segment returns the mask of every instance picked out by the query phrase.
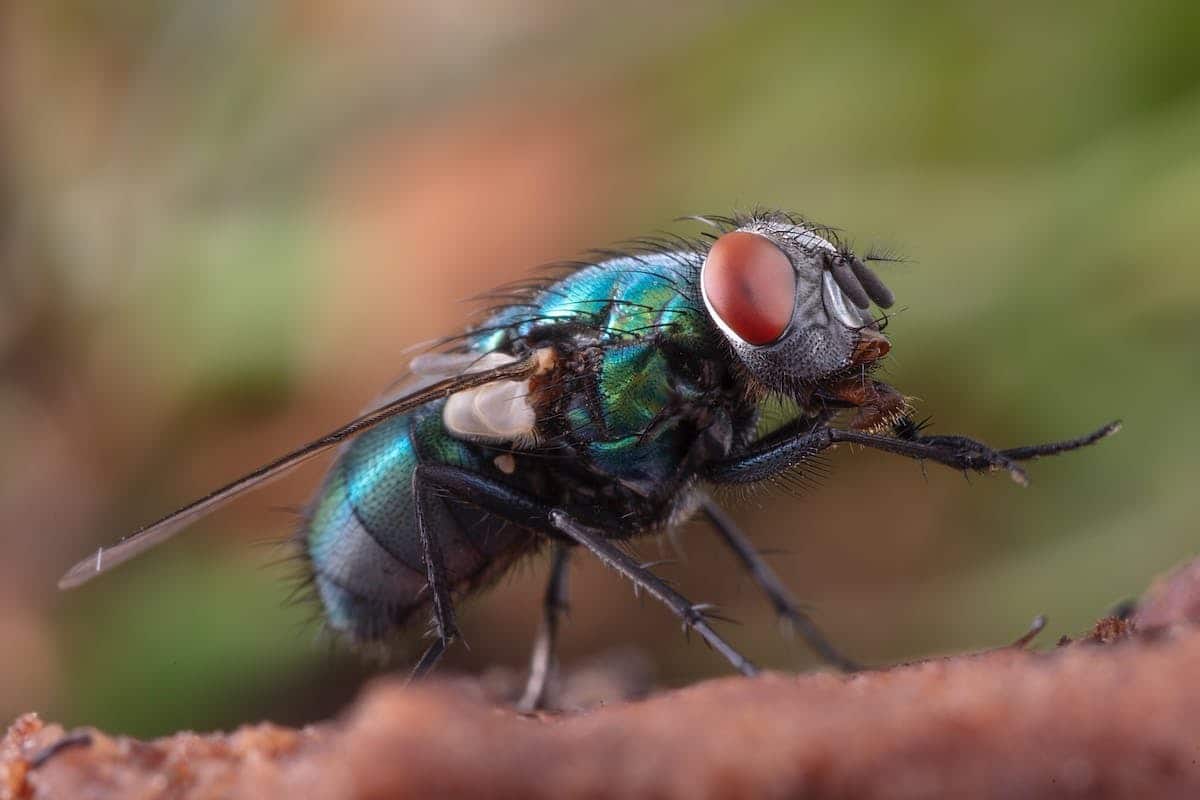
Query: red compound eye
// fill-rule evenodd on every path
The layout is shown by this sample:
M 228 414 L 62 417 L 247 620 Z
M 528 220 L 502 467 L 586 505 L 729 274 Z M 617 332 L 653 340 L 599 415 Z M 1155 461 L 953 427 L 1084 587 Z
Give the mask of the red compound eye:
M 764 236 L 742 231 L 735 231 L 721 236 L 712 246 L 703 267 L 701 279 L 704 295 L 713 314 L 742 340 L 753 345 L 764 345 L 776 341 L 785 331 L 791 319 L 795 303 L 796 281 L 792 265 L 782 250 Z

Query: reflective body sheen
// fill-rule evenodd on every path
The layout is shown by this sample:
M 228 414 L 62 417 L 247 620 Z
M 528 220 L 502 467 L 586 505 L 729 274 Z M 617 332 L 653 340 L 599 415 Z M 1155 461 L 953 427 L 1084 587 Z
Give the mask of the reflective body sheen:
M 572 355 L 533 396 L 537 420 L 533 443 L 520 449 L 509 444 L 466 440 L 446 429 L 442 401 L 379 425 L 345 446 L 313 505 L 303 537 L 316 585 L 332 627 L 361 639 L 380 636 L 397 627 L 428 602 L 425 567 L 416 526 L 412 476 L 418 463 L 438 463 L 468 468 L 563 509 L 585 523 L 623 537 L 660 527 L 687 508 L 697 461 L 723 455 L 752 438 L 758 419 L 757 405 L 747 399 L 719 337 L 704 318 L 698 283 L 700 255 L 684 252 L 615 258 L 583 269 L 529 293 L 529 302 L 501 309 L 465 342 L 473 353 L 520 353 L 546 344 L 568 343 Z M 463 503 L 443 499 L 434 528 L 444 555 L 448 583 L 459 591 L 479 585 L 545 540 Z
M 304 523 L 300 542 L 330 627 L 356 640 L 382 639 L 427 607 L 434 637 L 414 667 L 415 676 L 428 673 L 458 636 L 454 597 L 476 588 L 543 543 L 553 543 L 542 621 L 521 708 L 533 709 L 546 702 L 570 552 L 583 549 L 659 601 L 741 673 L 752 676 L 758 669 L 711 626 L 711 607 L 690 601 L 612 541 L 668 528 L 697 510 L 786 620 L 826 662 L 848 671 L 858 666 L 830 644 L 742 532 L 699 485 L 750 484 L 801 470 L 806 462 L 838 444 L 852 444 L 965 471 L 1006 473 L 1021 486 L 1029 481 L 1021 462 L 1087 447 L 1119 429 L 1113 422 L 1081 438 L 999 450 L 963 435 L 932 435 L 911 418 L 908 397 L 872 375 L 892 346 L 871 306 L 888 309 L 895 298 L 867 262 L 837 241 L 836 233 L 780 211 L 733 218 L 696 218 L 715 231 L 695 239 L 648 242 L 638 251 L 583 265 L 558 280 L 538 281 L 497 296 L 503 303 L 484 324 L 444 343 L 456 345 L 414 358 L 409 382 L 365 414 L 232 481 L 72 566 L 59 582 L 62 588 L 75 587 L 171 538 L 209 512 L 334 446 L 342 449 Z M 779 428 L 758 437 L 761 405 L 774 399 L 796 410 Z

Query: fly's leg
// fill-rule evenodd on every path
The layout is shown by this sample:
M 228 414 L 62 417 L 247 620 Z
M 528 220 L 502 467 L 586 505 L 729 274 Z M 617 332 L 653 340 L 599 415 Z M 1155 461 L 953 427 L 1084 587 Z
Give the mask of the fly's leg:
M 705 498 L 701 506 L 702 511 L 723 540 L 739 559 L 755 582 L 766 595 L 780 617 L 802 636 L 810 648 L 827 663 L 845 672 L 856 672 L 862 667 L 841 653 L 825 636 L 815 623 L 802 609 L 783 583 L 725 511 L 710 498 Z
M 686 627 L 694 630 L 743 674 L 752 675 L 757 673 L 757 668 L 716 633 L 709 624 L 705 606 L 692 603 L 609 541 L 601 532 L 583 526 L 563 511 L 547 505 L 506 485 L 465 469 L 444 465 L 421 465 L 418 470 L 425 491 L 437 487 L 442 494 L 476 506 L 505 520 L 560 541 L 565 540 L 584 546 L 604 563 L 624 575 L 649 594 L 662 602 L 684 621 Z
M 445 570 L 443 554 L 435 531 L 430 528 L 433 517 L 430 504 L 440 501 L 436 481 L 429 480 L 430 466 L 418 465 L 414 471 L 412 481 L 416 526 L 420 542 L 432 604 L 435 640 L 421 657 L 413 671 L 411 678 L 416 679 L 426 674 L 433 668 L 449 646 L 459 636 Z
M 432 670 L 445 652 L 449 642 L 437 637 L 424 652 L 410 674 L 409 681 L 419 680 Z
M 857 444 L 917 460 L 930 460 L 958 470 L 991 471 L 1006 471 L 1015 482 L 1026 486 L 1029 477 L 1017 462 L 1067 452 L 1093 444 L 1119 430 L 1120 424 L 1113 422 L 1083 437 L 1046 444 L 1000 450 L 996 450 L 983 443 L 961 436 L 917 436 L 898 438 L 858 431 L 824 427 L 798 433 L 794 436 L 733 457 L 711 462 L 704 467 L 701 474 L 706 479 L 715 483 L 748 483 L 763 480 L 796 466 L 820 452 L 838 443 Z
M 567 544 L 555 541 L 553 545 L 550 575 L 543 600 L 543 617 L 532 654 L 529 678 L 522 697 L 517 705 L 519 711 L 528 713 L 544 707 L 547 689 L 556 666 L 555 651 L 560 618 L 568 609 L 567 580 L 570 549 Z
M 757 674 L 758 669 L 716 633 L 708 623 L 704 606 L 693 604 L 669 585 L 641 565 L 597 531 L 580 524 L 564 512 L 556 509 L 550 512 L 550 521 L 554 528 L 591 552 L 603 563 L 632 581 L 635 585 L 660 601 L 681 619 L 685 627 L 694 630 L 714 649 L 729 661 L 732 666 L 743 674 L 750 676 Z

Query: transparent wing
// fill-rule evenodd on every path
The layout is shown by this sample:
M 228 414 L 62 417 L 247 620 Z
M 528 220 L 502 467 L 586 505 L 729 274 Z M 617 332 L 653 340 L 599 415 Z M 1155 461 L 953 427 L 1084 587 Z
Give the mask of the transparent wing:
M 438 380 L 411 393 L 388 402 L 341 427 L 266 464 L 155 522 L 141 528 L 112 546 L 98 550 L 94 555 L 79 562 L 64 574 L 58 584 L 60 589 L 74 588 L 164 542 L 225 503 L 242 494 L 270 482 L 322 452 L 359 434 L 390 418 L 406 413 L 432 401 L 448 397 L 454 393 L 502 380 L 521 380 L 544 370 L 548 363 L 543 351 L 535 351 L 526 358 L 493 368 Z

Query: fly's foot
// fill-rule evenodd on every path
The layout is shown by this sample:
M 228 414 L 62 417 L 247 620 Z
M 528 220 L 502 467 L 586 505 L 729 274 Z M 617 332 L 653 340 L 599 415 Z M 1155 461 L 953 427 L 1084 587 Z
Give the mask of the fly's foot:
M 1015 649 L 1019 650 L 1024 649 L 1044 630 L 1047 624 L 1047 618 L 1044 614 L 1040 614 L 1033 619 L 1028 630 L 1008 646 L 1011 649 Z
M 951 436 L 921 437 L 917 440 L 947 451 L 949 463 L 964 471 L 970 470 L 981 473 L 993 471 L 1006 471 L 1015 483 L 1026 487 L 1029 483 L 1029 477 L 1024 468 L 1002 453 L 981 442 L 965 437 Z
M 864 671 L 867 667 L 846 656 L 826 640 L 824 636 L 809 617 L 798 609 L 791 607 L 782 607 L 777 610 L 780 627 L 784 629 L 788 635 L 801 634 L 823 661 L 843 673 L 850 674 Z

